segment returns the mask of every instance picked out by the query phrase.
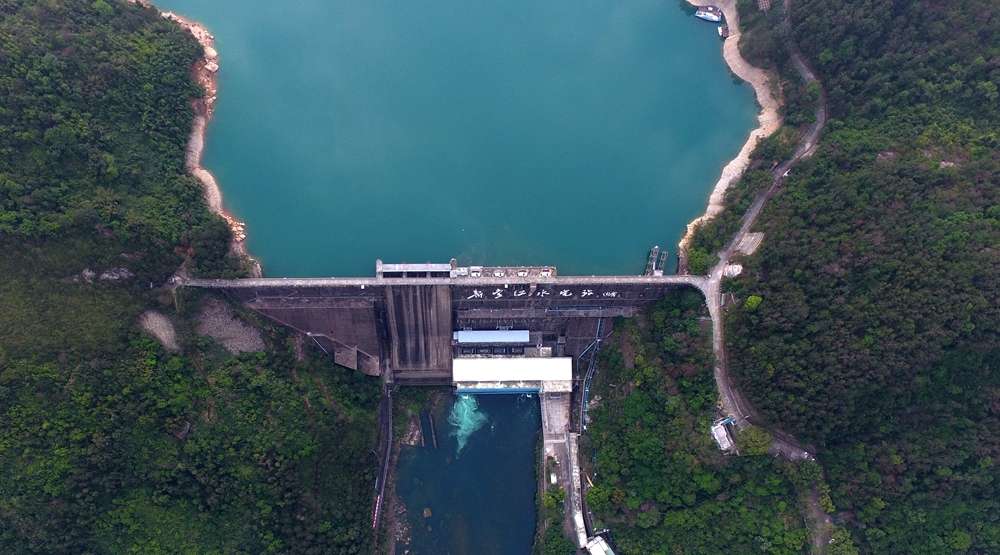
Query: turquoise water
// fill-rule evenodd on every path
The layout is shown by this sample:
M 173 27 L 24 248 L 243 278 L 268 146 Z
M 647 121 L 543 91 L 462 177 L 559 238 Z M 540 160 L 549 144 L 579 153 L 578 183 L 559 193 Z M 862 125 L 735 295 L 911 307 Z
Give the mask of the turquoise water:
M 156 4 L 204 23 L 214 33 L 221 64 L 216 118 L 210 127 L 204 164 L 219 180 L 228 210 L 248 224 L 248 250 L 262 261 L 267 276 L 373 276 L 376 257 L 391 262 L 458 261 L 491 264 L 556 264 L 562 274 L 642 273 L 648 249 L 655 244 L 674 250 L 687 222 L 702 213 L 723 165 L 736 155 L 756 121 L 751 87 L 735 83 L 724 63 L 715 26 L 694 19 L 677 0 L 512 0 L 495 2 L 352 0 L 160 0 Z
M 452 398 L 434 415 L 438 446 L 436 451 L 432 445 L 429 427 L 425 425 L 426 447 L 403 447 L 396 473 L 396 492 L 408 509 L 407 516 L 411 531 L 412 540 L 397 545 L 396 554 L 425 555 L 527 555 L 531 551 L 536 523 L 536 466 L 535 449 L 541 425 L 537 395 L 484 395 Z

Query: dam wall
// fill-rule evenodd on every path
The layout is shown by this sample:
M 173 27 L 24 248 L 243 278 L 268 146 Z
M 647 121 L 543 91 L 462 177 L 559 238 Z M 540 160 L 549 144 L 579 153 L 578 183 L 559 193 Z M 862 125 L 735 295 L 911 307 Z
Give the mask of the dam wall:
M 309 279 L 261 278 L 230 280 L 185 280 L 180 285 L 217 290 L 275 321 L 308 336 L 340 365 L 403 384 L 451 384 L 452 359 L 461 356 L 577 356 L 595 341 L 600 319 L 632 315 L 645 304 L 661 299 L 667 292 L 683 287 L 704 288 L 704 276 L 556 276 L 553 268 L 461 268 L 453 265 L 379 265 L 376 278 L 313 278 Z M 502 345 L 460 345 L 452 333 L 465 330 L 515 330 L 528 330 L 528 342 L 509 348 Z

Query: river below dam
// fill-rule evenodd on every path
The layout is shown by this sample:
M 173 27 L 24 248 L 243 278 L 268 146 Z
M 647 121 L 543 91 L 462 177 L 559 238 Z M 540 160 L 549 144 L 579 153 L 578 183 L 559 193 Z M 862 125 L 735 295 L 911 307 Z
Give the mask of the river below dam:
M 561 274 L 641 274 L 648 249 L 655 244 L 674 252 L 687 223 L 702 214 L 723 166 L 738 153 L 756 121 L 752 88 L 736 82 L 723 61 L 715 26 L 693 18 L 689 7 L 676 0 L 512 0 L 497 2 L 350 0 L 160 0 L 157 5 L 204 24 L 215 35 L 220 65 L 215 116 L 209 127 L 203 166 L 214 174 L 222 189 L 226 210 L 247 224 L 248 248 L 271 277 L 372 276 L 376 257 L 388 262 L 446 262 L 454 256 L 462 264 L 556 265 Z
M 541 427 L 538 395 L 520 394 L 490 394 L 450 397 L 428 416 L 434 419 L 438 447 L 434 448 L 426 415 L 422 418 L 427 446 L 403 446 L 396 472 L 396 493 L 407 508 L 406 517 L 410 532 L 410 541 L 397 543 L 396 555 L 527 555 L 531 550 L 536 524 L 537 467 L 536 448 Z

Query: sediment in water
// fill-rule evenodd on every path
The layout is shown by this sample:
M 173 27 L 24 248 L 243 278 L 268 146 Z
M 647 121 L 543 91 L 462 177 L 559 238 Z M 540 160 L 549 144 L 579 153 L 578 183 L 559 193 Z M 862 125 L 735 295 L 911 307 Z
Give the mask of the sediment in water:
M 436 434 L 433 416 L 433 414 L 429 414 L 429 421 L 432 439 L 434 449 L 437 450 L 438 446 L 436 438 Z
M 738 45 L 740 36 L 738 11 L 736 5 L 736 0 L 721 0 L 715 3 L 722 10 L 731 33 L 724 43 L 723 56 L 732 72 L 753 87 L 757 101 L 761 108 L 758 118 L 759 127 L 753 130 L 738 155 L 724 167 L 720 179 L 712 190 L 706 212 L 688 224 L 686 232 L 678 246 L 679 265 L 677 273 L 687 273 L 688 250 L 695 230 L 698 225 L 711 219 L 724 210 L 726 192 L 737 181 L 750 164 L 750 155 L 758 142 L 774 133 L 781 126 L 781 117 L 779 111 L 781 104 L 780 99 L 776 98 L 769 83 L 771 74 L 748 63 L 740 54 Z M 686 0 L 690 4 L 696 6 L 701 5 L 701 0 Z

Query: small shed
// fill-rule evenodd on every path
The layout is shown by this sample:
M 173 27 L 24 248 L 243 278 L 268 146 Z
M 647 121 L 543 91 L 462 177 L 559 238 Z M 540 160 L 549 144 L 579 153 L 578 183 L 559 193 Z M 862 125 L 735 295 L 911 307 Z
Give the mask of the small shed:
M 711 435 L 722 451 L 730 451 L 735 447 L 735 443 L 726 425 L 734 421 L 731 417 L 726 419 L 717 421 L 711 428 Z
M 599 536 L 591 537 L 586 545 L 587 553 L 590 555 L 615 555 L 614 552 L 605 539 Z

